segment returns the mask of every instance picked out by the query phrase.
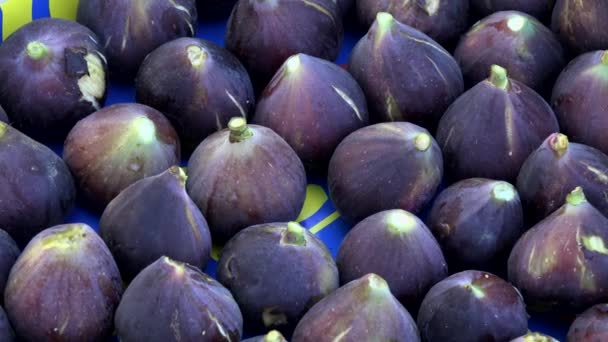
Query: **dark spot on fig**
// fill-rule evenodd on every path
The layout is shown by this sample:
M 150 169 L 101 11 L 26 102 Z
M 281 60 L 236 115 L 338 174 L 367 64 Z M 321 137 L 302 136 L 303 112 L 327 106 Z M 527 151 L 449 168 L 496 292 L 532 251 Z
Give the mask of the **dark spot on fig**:
M 65 49 L 64 55 L 65 59 L 65 63 L 66 73 L 70 76 L 78 78 L 89 74 L 87 62 L 85 58 L 87 54 L 87 49 L 82 47 L 70 47 Z

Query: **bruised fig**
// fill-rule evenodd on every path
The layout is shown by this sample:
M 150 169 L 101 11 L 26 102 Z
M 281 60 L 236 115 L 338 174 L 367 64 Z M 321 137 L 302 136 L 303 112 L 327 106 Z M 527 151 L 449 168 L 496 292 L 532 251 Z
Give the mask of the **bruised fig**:
M 490 15 L 496 12 L 512 10 L 523 12 L 533 16 L 539 20 L 543 20 L 550 17 L 555 1 L 556 0 L 471 0 L 471 6 L 473 10 L 477 11 L 477 13 L 485 17 Z
M 562 312 L 569 311 L 577 312 L 597 303 L 608 300 L 608 249 L 605 244 L 608 239 L 608 219 L 587 201 L 581 187 L 576 187 L 567 197 L 564 205 L 526 232 L 515 245 L 509 258 L 508 265 L 509 281 L 520 289 L 529 307 L 537 312 L 559 308 Z
M 585 311 L 575 319 L 569 328 L 567 338 L 567 342 L 593 342 L 608 341 L 608 304 L 596 304 Z
M 367 98 L 372 121 L 408 121 L 433 131 L 441 116 L 448 107 L 464 90 L 463 78 L 458 64 L 448 52 L 428 36 L 413 28 L 399 22 L 390 13 L 382 12 L 377 14 L 376 19 L 367 33 L 354 47 L 350 57 L 348 69 L 361 86 Z
M 244 342 L 288 342 L 280 332 L 276 330 L 273 330 L 267 333 L 267 334 L 250 338 L 241 341 Z
M 447 177 L 453 181 L 477 177 L 513 182 L 526 158 L 553 132 L 559 131 L 558 123 L 550 106 L 533 90 L 522 83 L 507 76 L 507 70 L 497 65 L 492 65 L 489 78 L 481 82 L 458 98 L 441 119 L 436 137 L 443 152 Z
M 8 117 L 6 113 L 0 104 L 0 121 L 1 121 L 5 123 L 9 123 L 9 121 Z
M 96 207 L 102 209 L 126 187 L 143 178 L 161 173 L 180 162 L 180 146 L 178 136 L 168 120 L 161 113 L 150 107 L 138 104 L 116 104 L 97 111 L 79 122 L 68 135 L 64 145 L 64 160 L 70 168 L 80 188 L 90 202 Z
M 511 340 L 510 342 L 560 342 L 560 341 L 550 336 L 541 333 L 535 332 L 528 332 L 528 333 L 517 338 Z
M 517 289 L 506 281 L 491 273 L 473 270 L 469 270 L 454 274 L 435 285 L 428 293 L 422 303 L 417 319 L 418 326 L 423 341 L 431 342 L 490 341 L 508 341 L 526 333 L 528 325 L 528 317 L 524 301 Z
M 227 243 L 218 262 L 217 273 L 218 280 L 231 291 L 240 307 L 246 320 L 253 328 L 276 329 L 286 334 L 290 334 L 297 323 L 311 306 L 339 287 L 339 274 L 335 263 L 327 247 L 315 236 L 296 222 L 255 225 L 242 230 Z
M 4 296 L 6 312 L 17 334 L 22 340 L 33 341 L 106 341 L 112 334 L 112 321 L 115 310 L 119 303 L 123 289 L 119 271 L 110 252 L 102 240 L 93 229 L 85 224 L 67 224 L 51 227 L 41 232 L 32 239 L 19 257 L 10 274 Z
M 5 286 L 11 269 L 20 254 L 20 250 L 15 241 L 4 230 L 0 229 L 0 297 L 4 292 Z M 0 298 L 0 305 L 3 301 L 3 298 Z M 0 332 L 2 329 L 0 323 Z M 1 339 L 0 337 L 0 341 L 4 341 Z M 0 336 L 2 336 L 1 332 Z
M 565 46 L 574 54 L 579 54 L 590 51 L 604 49 L 608 49 L 608 29 L 605 24 L 608 17 L 608 3 L 604 0 L 557 0 L 552 13 L 552 19 L 551 26 Z
M 7 342 L 11 342 L 16 341 L 15 337 L 14 332 L 2 307 L 0 307 L 0 341 Z M 267 341 L 270 342 L 272 341 Z
M 443 174 L 443 161 L 439 147 L 427 130 L 407 122 L 391 122 L 367 126 L 352 133 L 339 144 L 329 163 L 328 183 L 331 199 L 346 221 L 350 223 L 356 223 L 365 218 L 381 211 L 392 209 L 403 209 L 415 215 L 425 208 L 434 195 L 441 181 Z
M 139 342 L 156 341 L 178 342 L 183 341 L 240 341 L 242 332 L 243 320 L 239 307 L 228 290 L 215 280 L 196 267 L 162 256 L 139 273 L 126 290 L 116 312 L 115 321 L 117 335 L 121 341 Z
M 46 18 L 33 21 L 23 26 L 7 38 L 0 46 L 0 103 L 10 115 L 10 119 L 16 128 L 38 139 L 63 139 L 69 130 L 81 119 L 103 106 L 106 98 L 107 76 L 106 60 L 103 54 L 103 47 L 94 33 L 84 26 L 72 21 L 53 18 Z
M 159 175 L 145 178 L 129 186 L 110 202 L 104 211 L 99 223 L 100 234 L 114 256 L 124 279 L 129 280 L 135 277 L 142 269 L 164 256 L 204 269 L 210 257 L 211 243 L 210 233 L 205 219 L 196 205 L 186 193 L 185 185 L 187 177 L 183 170 L 177 166 L 173 166 Z

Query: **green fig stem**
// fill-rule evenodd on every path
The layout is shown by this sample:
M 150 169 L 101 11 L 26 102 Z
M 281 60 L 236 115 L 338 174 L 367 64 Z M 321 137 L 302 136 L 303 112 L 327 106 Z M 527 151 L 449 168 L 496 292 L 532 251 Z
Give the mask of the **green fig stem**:
M 40 60 L 47 56 L 49 52 L 48 48 L 44 43 L 36 41 L 33 41 L 28 44 L 26 48 L 28 56 L 33 59 L 36 60 Z
M 284 337 L 281 333 L 276 330 L 272 330 L 266 334 L 263 341 L 266 342 L 281 342 L 286 341 Z
M 514 187 L 510 184 L 506 182 L 498 182 L 498 184 L 497 184 L 493 187 L 492 192 L 494 199 L 501 201 L 507 202 L 511 201 L 515 198 L 516 194 Z
M 230 142 L 241 142 L 245 140 L 253 135 L 253 133 L 249 127 L 247 126 L 247 122 L 245 118 L 241 117 L 234 117 L 228 122 L 228 127 L 230 131 L 230 135 L 229 136 Z
M 525 25 L 527 21 L 526 18 L 520 15 L 516 15 L 507 20 L 507 25 L 510 30 L 514 32 L 519 32 Z
M 583 191 L 582 187 L 578 186 L 573 190 L 573 191 L 568 194 L 566 198 L 566 202 L 571 205 L 576 206 L 586 202 L 586 198 Z
M 602 64 L 604 65 L 608 65 L 608 50 L 606 50 L 602 52 L 601 61 Z
M 431 145 L 431 137 L 429 134 L 425 133 L 421 133 L 416 136 L 416 137 L 414 142 L 416 149 L 422 152 L 426 151 Z
M 473 292 L 472 293 L 476 298 L 480 299 L 485 297 L 485 293 L 484 292 L 479 286 L 472 284 L 468 284 L 465 286 L 469 291 Z
M 494 86 L 500 89 L 505 90 L 508 88 L 509 82 L 508 78 L 507 71 L 506 69 L 498 65 L 492 65 L 491 68 L 491 72 L 489 80 Z
M 300 68 L 301 64 L 300 54 L 296 54 L 288 58 L 286 62 L 285 63 L 287 73 L 290 74 L 295 73 Z
M 286 229 L 282 239 L 282 244 L 288 244 L 300 246 L 305 246 L 306 244 L 305 228 L 303 228 L 299 223 L 291 221 L 287 223 L 287 229 Z
M 208 56 L 208 53 L 199 46 L 195 45 L 191 45 L 186 48 L 187 55 L 190 62 L 193 67 L 198 68 L 204 63 Z
M 1 138 L 5 135 L 8 125 L 5 123 L 1 121 L 0 122 L 0 138 Z
M 187 175 L 183 168 L 180 167 L 176 165 L 169 167 L 169 172 L 179 181 L 182 186 L 185 186 L 187 179 Z
M 185 268 L 184 263 L 179 262 L 172 259 L 164 255 L 163 260 L 163 261 L 174 269 L 176 275 L 179 276 L 183 275 L 185 271 Z
M 370 273 L 366 275 L 362 278 L 366 281 L 369 292 L 372 296 L 377 295 L 383 296 L 391 293 L 389 286 L 385 279 L 378 275 L 374 273 Z
M 567 151 L 568 149 L 569 144 L 569 140 L 567 136 L 563 134 L 559 133 L 556 133 L 551 136 L 549 140 L 549 144 L 551 148 L 556 154 L 559 157 L 563 156 Z
M 415 217 L 411 214 L 406 211 L 398 209 L 395 209 L 388 213 L 386 217 L 386 222 L 388 229 L 392 232 L 397 234 L 406 233 L 412 231 L 417 225 Z

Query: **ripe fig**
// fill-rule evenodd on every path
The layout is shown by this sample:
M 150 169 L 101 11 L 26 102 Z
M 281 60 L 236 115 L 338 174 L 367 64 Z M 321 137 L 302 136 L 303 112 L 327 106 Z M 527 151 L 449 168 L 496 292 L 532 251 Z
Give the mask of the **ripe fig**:
M 603 303 L 595 305 L 585 311 L 574 320 L 569 329 L 567 337 L 567 342 L 599 342 L 608 340 L 608 304 Z
M 390 13 L 380 12 L 368 32 L 354 47 L 350 57 L 348 69 L 361 86 L 366 96 L 372 121 L 408 121 L 433 131 L 441 116 L 448 107 L 464 90 L 463 78 L 458 64 L 447 51 L 425 34 L 396 20 Z
M 339 144 L 330 161 L 328 175 L 328 185 L 331 199 L 346 221 L 353 224 L 380 211 L 399 208 L 410 212 L 415 215 L 425 208 L 433 197 L 441 181 L 443 174 L 443 162 L 440 148 L 427 130 L 407 122 L 391 122 L 367 126 L 352 133 Z
M 471 0 L 470 4 L 473 10 L 484 17 L 500 11 L 517 11 L 526 13 L 542 21 L 550 17 L 555 1 L 556 0 Z
M 10 115 L 10 119 L 16 128 L 37 139 L 62 140 L 70 129 L 79 120 L 103 106 L 106 98 L 107 76 L 107 68 L 106 59 L 103 54 L 103 47 L 94 33 L 84 26 L 72 21 L 54 18 L 45 18 L 33 21 L 21 27 L 7 38 L 0 46 L 0 103 Z
M 608 300 L 608 250 L 605 243 L 608 239 L 608 219 L 586 200 L 581 187 L 576 187 L 567 197 L 564 205 L 526 232 L 515 245 L 511 253 L 508 263 L 509 280 L 521 290 L 529 307 L 536 311 L 559 308 L 560 312 L 573 311 L 577 312 L 590 306 Z
M 419 342 L 420 338 L 416 324 L 408 312 L 391 293 L 389 286 L 385 280 L 376 274 L 369 274 L 344 285 L 320 301 L 311 308 L 297 325 L 292 338 L 291 342 L 326 342 L 343 340 L 344 341 L 404 341 Z
M 541 333 L 535 332 L 528 332 L 528 333 L 512 340 L 509 342 L 560 342 L 560 341 L 550 336 Z
M 12 342 L 16 341 L 15 337 L 14 332 L 2 307 L 0 307 L 0 341 L 7 342 Z M 267 341 L 270 342 L 272 341 Z
M 148 106 L 137 104 L 116 104 L 97 111 L 79 122 L 70 132 L 64 144 L 64 159 L 70 168 L 82 192 L 93 205 L 101 210 L 126 187 L 143 178 L 161 173 L 180 162 L 180 146 L 178 136 L 168 120 L 158 111 Z
M 180 37 L 194 36 L 197 26 L 196 0 L 88 0 L 79 2 L 77 13 L 77 21 L 88 27 L 99 36 L 108 58 L 110 70 L 114 75 L 127 78 L 133 76 L 146 56 L 162 44 Z
M 6 231 L 0 229 L 0 297 L 1 297 L 4 292 L 7 280 L 11 269 L 21 252 L 15 241 L 11 237 Z M 1 305 L 4 299 L 0 298 L 0 303 Z M 1 323 L 0 325 L 0 331 L 2 330 Z M 0 336 L 2 336 L 1 332 Z M 0 341 L 2 341 L 1 337 Z
M 526 333 L 528 325 L 528 317 L 524 301 L 517 289 L 506 281 L 493 274 L 481 271 L 469 270 L 454 274 L 435 285 L 428 293 L 422 303 L 417 320 L 422 340 L 427 342 L 494 341 L 508 341 Z
M 557 0 L 552 13 L 552 18 L 551 25 L 552 29 L 559 37 L 562 43 L 574 54 L 579 54 L 590 51 L 604 49 L 608 49 L 608 28 L 604 25 L 608 17 L 608 2 L 601 0 Z
M 258 101 L 253 123 L 271 128 L 288 142 L 305 164 L 313 166 L 326 165 L 335 149 L 342 139 L 354 131 L 367 125 L 369 121 L 365 96 L 357 83 L 348 72 L 331 62 L 304 54 L 298 54 L 288 58 L 266 88 Z
M 139 70 L 136 81 L 136 101 L 155 108 L 165 114 L 175 127 L 181 139 L 182 145 L 192 151 L 205 137 L 218 130 L 225 128 L 230 118 L 237 116 L 247 117 L 248 113 L 253 109 L 255 100 L 252 85 L 246 70 L 234 55 L 221 47 L 209 41 L 193 38 L 181 38 L 164 44 L 149 54 Z
M 1 121 L 5 123 L 9 123 L 9 121 L 8 117 L 6 113 L 0 104 L 0 121 Z
M 94 230 L 85 224 L 68 224 L 51 227 L 41 232 L 32 239 L 19 257 L 10 274 L 4 296 L 6 312 L 17 334 L 21 339 L 29 341 L 106 341 L 112 333 L 112 319 L 123 290 L 119 271 L 108 248 Z
M 269 128 L 257 125 L 247 125 L 245 118 L 237 117 L 229 121 L 228 128 L 210 135 L 197 147 L 188 163 L 188 177 L 186 185 L 188 193 L 201 210 L 208 222 L 214 242 L 226 241 L 243 229 L 250 226 L 270 222 L 284 222 L 295 220 L 302 209 L 306 194 L 307 180 L 303 164 L 294 151 L 282 138 Z
M 241 341 L 244 342 L 287 342 L 287 341 L 284 337 L 279 331 L 275 330 L 271 330 L 271 331 L 264 335 L 254 337 L 243 340 Z
M 225 246 L 218 261 L 217 279 L 231 291 L 240 307 L 247 322 L 255 329 L 276 329 L 286 334 L 290 335 L 297 323 L 310 307 L 339 287 L 339 276 L 337 267 L 327 247 L 316 236 L 295 222 L 256 225 L 246 228 L 233 237 Z
M 453 103 L 441 119 L 436 137 L 441 148 L 446 166 L 446 176 L 453 181 L 477 177 L 513 182 L 516 178 L 521 166 L 529 155 L 553 132 L 559 131 L 558 122 L 550 106 L 533 90 L 522 83 L 508 77 L 505 69 L 497 65 L 492 65 L 490 77 L 466 92 Z
M 118 337 L 122 341 L 140 342 L 149 341 L 240 341 L 243 325 L 243 319 L 239 308 L 231 294 L 225 287 L 199 269 L 188 264 L 173 260 L 165 256 L 160 258 L 142 270 L 129 285 L 125 292 L 115 315 L 115 324 Z

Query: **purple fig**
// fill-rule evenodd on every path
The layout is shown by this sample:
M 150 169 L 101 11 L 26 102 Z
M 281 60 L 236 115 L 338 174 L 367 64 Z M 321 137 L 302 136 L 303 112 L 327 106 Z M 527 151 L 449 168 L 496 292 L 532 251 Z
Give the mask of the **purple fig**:
M 362 90 L 349 73 L 333 63 L 304 54 L 298 54 L 288 58 L 266 88 L 258 101 L 253 123 L 268 127 L 285 139 L 307 165 L 325 165 L 329 160 L 333 152 L 342 139 L 354 131 L 365 126 L 369 123 L 366 100 Z
M 6 113 L 0 104 L 0 121 L 1 121 L 5 123 L 9 123 L 9 121 L 8 117 Z
M 161 113 L 150 107 L 138 104 L 116 104 L 102 109 L 81 120 L 70 132 L 64 144 L 64 159 L 70 168 L 80 188 L 91 203 L 102 209 L 126 187 L 143 178 L 161 173 L 180 162 L 180 146 L 178 136 L 168 120 Z
M 425 34 L 398 21 L 390 13 L 382 12 L 377 14 L 375 21 L 367 33 L 354 47 L 350 57 L 348 69 L 361 86 L 367 98 L 372 121 L 407 121 L 424 127 L 433 131 L 441 116 L 448 107 L 464 90 L 463 78 L 458 64 L 447 51 Z
M 33 21 L 21 27 L 7 38 L 0 47 L 0 103 L 10 115 L 11 120 L 15 127 L 33 137 L 49 139 L 63 138 L 68 131 L 79 120 L 103 106 L 106 98 L 107 76 L 106 59 L 103 54 L 103 47 L 94 33 L 84 26 L 69 20 L 45 18 Z
M 250 226 L 270 222 L 284 222 L 296 220 L 303 206 L 306 194 L 307 181 L 304 166 L 292 148 L 280 136 L 270 129 L 259 125 L 248 125 L 243 117 L 235 117 L 229 123 L 228 128 L 210 135 L 197 147 L 188 163 L 188 177 L 186 185 L 188 193 L 201 210 L 208 222 L 214 242 L 226 241 L 243 229 Z
M 0 341 L 7 342 L 12 342 L 17 341 L 15 337 L 14 332 L 2 307 L 0 307 Z M 270 342 L 274 342 L 272 341 L 267 341 Z
M 293 342 L 365 341 L 398 341 L 419 342 L 420 338 L 416 324 L 409 313 L 393 295 L 386 281 L 376 274 L 369 274 L 344 285 L 316 304 L 310 309 L 298 324 L 291 340 Z
M 194 36 L 197 26 L 197 12 L 195 0 L 88 0 L 79 2 L 77 13 L 77 21 L 88 27 L 99 36 L 104 47 L 107 55 L 111 72 L 117 76 L 124 77 L 131 77 L 136 73 L 141 63 L 147 55 L 162 44 L 180 37 Z
M 196 267 L 162 256 L 139 273 L 126 290 L 116 312 L 115 323 L 117 334 L 120 340 L 137 342 L 152 341 L 239 341 L 242 333 L 243 319 L 237 304 L 228 290 L 215 280 Z
M 550 336 L 541 333 L 535 332 L 529 332 L 526 334 L 511 340 L 510 342 L 560 342 L 560 341 Z
M 155 108 L 165 114 L 175 127 L 182 141 L 182 145 L 192 150 L 205 138 L 212 133 L 226 127 L 229 119 L 235 116 L 247 117 L 248 113 L 254 108 L 254 92 L 247 72 L 239 61 L 228 51 L 209 41 L 193 38 L 181 38 L 165 44 L 150 53 L 139 70 L 136 82 L 136 93 L 137 101 Z
M 106 341 L 112 333 L 112 323 L 114 312 L 119 303 L 123 289 L 119 271 L 108 248 L 94 230 L 85 224 L 67 224 L 48 228 L 34 237 L 19 257 L 10 274 L 4 296 L 6 312 L 17 334 L 21 339 L 31 341 Z
M 21 252 L 17 244 L 6 231 L 0 229 L 0 297 L 1 297 L 4 292 L 7 280 L 11 269 Z M 3 298 L 0 299 L 0 305 L 3 301 Z M 2 330 L 1 323 L 0 325 L 0 330 Z M 0 337 L 3 334 L 0 332 Z M 2 341 L 1 337 L 0 341 Z
M 540 20 L 544 20 L 550 16 L 556 0 L 471 0 L 471 7 L 481 15 L 485 17 L 497 12 L 504 11 L 518 11 L 526 13 L 535 17 Z
M 508 341 L 526 333 L 528 325 L 528 317 L 524 301 L 517 289 L 506 281 L 491 273 L 470 270 L 457 273 L 436 284 L 428 293 L 422 303 L 417 320 L 422 340 L 428 342 L 454 342 L 466 341 L 471 342 L 494 341 Z
M 608 49 L 608 29 L 605 24 L 608 17 L 608 3 L 604 0 L 557 0 L 552 13 L 552 19 L 551 26 L 553 30 L 557 34 L 564 45 L 574 54 L 579 54 L 590 51 L 604 49 Z
M 603 303 L 595 305 L 585 311 L 575 319 L 569 328 L 567 338 L 567 342 L 599 342 L 608 340 L 608 304 Z
M 279 331 L 275 330 L 271 330 L 271 331 L 264 335 L 262 335 L 242 340 L 242 342 L 288 342 L 285 338 Z

